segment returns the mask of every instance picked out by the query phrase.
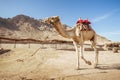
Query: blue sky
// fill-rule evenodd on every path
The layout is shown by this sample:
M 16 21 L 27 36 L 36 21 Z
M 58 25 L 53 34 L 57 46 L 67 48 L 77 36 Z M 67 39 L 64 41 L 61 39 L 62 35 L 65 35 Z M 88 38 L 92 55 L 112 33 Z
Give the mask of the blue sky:
M 98 34 L 106 37 L 111 40 L 116 41 L 120 41 L 120 0 L 1 0 L 0 3 L 0 17 L 6 18 L 10 17 L 11 18 L 17 15 L 22 14 L 38 19 L 44 19 L 45 17 L 54 16 L 56 15 L 60 17 L 62 23 L 71 26 L 71 27 L 75 25 L 77 19 L 80 17 L 83 19 L 84 19 L 88 18 L 91 22 L 92 23 L 91 25 L 93 28 L 97 33 Z

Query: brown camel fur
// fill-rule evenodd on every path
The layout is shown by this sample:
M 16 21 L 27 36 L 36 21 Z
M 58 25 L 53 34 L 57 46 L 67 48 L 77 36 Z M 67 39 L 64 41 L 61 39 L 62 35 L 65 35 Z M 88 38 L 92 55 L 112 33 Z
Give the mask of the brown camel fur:
M 92 45 L 93 49 L 94 48 L 96 56 L 95 57 L 95 63 L 94 67 L 97 67 L 98 61 L 98 52 L 96 48 L 96 34 L 94 30 L 90 27 L 90 30 L 85 30 L 87 31 L 83 30 L 82 31 L 82 26 L 84 26 L 84 24 L 80 23 L 75 25 L 75 27 L 73 27 L 73 28 L 69 30 L 65 30 L 62 25 L 58 16 L 51 16 L 53 17 L 45 18 L 44 22 L 45 21 L 47 23 L 51 24 L 56 30 L 60 35 L 66 38 L 72 39 L 73 40 L 73 44 L 74 44 L 76 51 L 77 56 L 78 54 L 78 69 L 80 69 L 80 58 L 84 60 L 86 64 L 87 63 L 89 65 L 91 65 L 91 62 L 85 59 L 83 53 L 83 47 L 84 41 L 89 41 L 87 40 L 91 41 Z M 80 46 L 80 50 L 78 49 L 79 47 L 78 45 L 80 44 L 81 48 Z

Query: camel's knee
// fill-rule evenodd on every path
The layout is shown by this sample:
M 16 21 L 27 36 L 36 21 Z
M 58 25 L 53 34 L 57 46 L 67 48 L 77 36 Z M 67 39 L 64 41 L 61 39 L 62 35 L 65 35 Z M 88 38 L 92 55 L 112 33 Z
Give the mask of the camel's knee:
M 81 56 L 80 55 L 81 59 L 85 59 L 83 58 L 85 57 Z
M 87 60 L 83 57 L 85 56 L 80 56 L 82 60 L 86 61 Z
M 93 48 L 97 47 L 96 46 L 96 43 L 93 41 L 90 42 L 92 43 L 91 46 Z

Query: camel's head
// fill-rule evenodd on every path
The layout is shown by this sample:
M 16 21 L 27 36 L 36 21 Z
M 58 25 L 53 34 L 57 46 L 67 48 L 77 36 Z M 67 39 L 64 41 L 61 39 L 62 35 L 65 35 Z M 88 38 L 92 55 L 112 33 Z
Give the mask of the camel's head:
M 53 17 L 46 18 L 45 17 L 44 22 L 51 24 L 56 23 L 58 20 L 59 22 L 59 17 L 57 16 L 51 16 Z

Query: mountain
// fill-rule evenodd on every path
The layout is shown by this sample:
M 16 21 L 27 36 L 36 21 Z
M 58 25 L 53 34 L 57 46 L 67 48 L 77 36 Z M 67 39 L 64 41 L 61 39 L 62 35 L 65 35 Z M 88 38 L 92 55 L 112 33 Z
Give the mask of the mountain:
M 49 36 L 49 33 L 48 35 L 44 35 L 44 33 L 54 32 L 52 29 L 51 25 L 49 25 L 45 23 L 41 20 L 37 20 L 28 16 L 22 15 L 18 15 L 12 18 L 8 18 L 6 19 L 0 18 L 0 36 L 2 37 L 17 38 L 23 38 L 23 39 L 27 38 L 40 39 L 45 39 L 43 38 Z
M 40 19 L 38 20 L 28 16 L 24 15 L 18 15 L 12 18 L 1 18 L 0 16 L 0 37 L 15 38 L 20 39 L 24 39 L 29 38 L 41 40 L 55 40 L 53 39 L 62 40 L 70 40 L 65 38 L 64 38 L 58 34 L 55 30 L 50 24 L 44 23 L 42 19 Z M 97 35 L 98 41 L 99 42 L 108 42 L 111 40 L 106 39 L 106 38 L 99 35 Z M 69 29 L 70 27 L 65 24 L 63 24 L 63 25 L 65 29 Z

